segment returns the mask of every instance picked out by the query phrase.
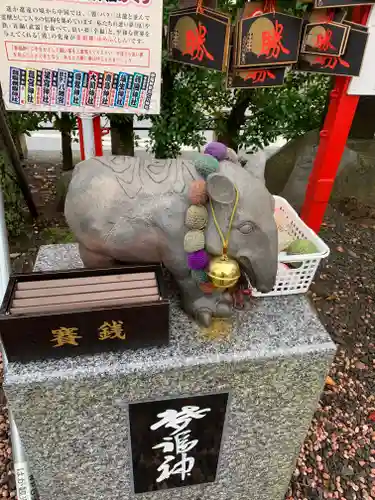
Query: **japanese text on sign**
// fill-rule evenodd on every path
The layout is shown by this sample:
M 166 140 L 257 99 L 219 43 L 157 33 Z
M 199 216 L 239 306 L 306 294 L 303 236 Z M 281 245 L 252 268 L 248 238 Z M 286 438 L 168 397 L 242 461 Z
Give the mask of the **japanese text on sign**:
M 48 111 L 58 108 L 74 111 L 90 111 L 87 107 L 95 107 L 97 112 L 106 112 L 105 107 L 113 107 L 112 112 L 159 113 L 160 89 L 162 6 L 162 0 L 93 1 L 45 0 L 11 0 L 0 6 L 0 39 L 3 49 L 0 53 L 2 69 L 1 82 L 8 109 Z
M 212 482 L 216 480 L 220 451 L 228 398 L 228 393 L 214 394 L 176 398 L 168 400 L 152 401 L 129 404 L 129 418 L 133 473 L 134 493 L 142 493 L 156 491 L 164 491 L 169 488 L 176 488 Z
M 179 475 L 182 481 L 191 473 L 195 463 L 195 458 L 188 455 L 188 452 L 195 448 L 199 441 L 191 438 L 191 430 L 188 429 L 189 425 L 193 419 L 203 419 L 211 409 L 207 408 L 201 409 L 197 406 L 183 406 L 179 412 L 173 409 L 167 410 L 165 412 L 158 414 L 159 421 L 152 425 L 150 429 L 154 431 L 162 427 L 171 430 L 169 436 L 164 438 L 162 442 L 154 446 L 153 449 L 162 449 L 165 457 L 163 462 L 157 469 L 160 474 L 156 481 L 158 483 L 167 479 L 172 475 Z
M 52 337 L 51 342 L 53 343 L 53 347 L 61 347 L 65 345 L 78 346 L 79 344 L 79 340 L 83 338 L 79 333 L 78 328 L 74 327 L 61 327 L 51 331 Z M 107 340 L 113 340 L 115 339 L 126 340 L 126 333 L 123 326 L 123 321 L 114 321 L 104 322 L 98 329 L 98 339 L 102 341 Z

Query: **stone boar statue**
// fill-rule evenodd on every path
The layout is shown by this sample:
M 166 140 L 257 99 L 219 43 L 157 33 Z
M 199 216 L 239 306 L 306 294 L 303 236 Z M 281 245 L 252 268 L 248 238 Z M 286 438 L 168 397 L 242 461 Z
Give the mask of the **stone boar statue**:
M 111 156 L 91 158 L 78 164 L 75 168 L 65 201 L 65 213 L 66 219 L 79 244 L 81 258 L 86 267 L 108 267 L 120 262 L 132 262 L 163 263 L 172 274 L 180 287 L 184 309 L 202 325 L 209 326 L 213 317 L 228 317 L 232 311 L 232 297 L 227 291 L 219 290 L 209 294 L 205 293 L 194 278 L 187 264 L 187 255 L 184 249 L 184 240 L 187 229 L 185 225 L 186 212 L 191 203 L 188 197 L 189 188 L 194 181 L 202 178 L 195 160 L 180 159 L 148 160 L 133 157 Z M 235 198 L 234 193 L 238 193 L 238 202 L 228 244 L 228 255 L 239 263 L 242 272 L 258 291 L 265 292 L 272 290 L 276 278 L 278 249 L 276 225 L 274 219 L 274 200 L 266 188 L 263 175 L 266 158 L 262 152 L 240 160 L 232 150 L 227 150 L 227 154 L 219 156 L 218 171 L 205 176 L 210 203 L 206 204 L 208 220 L 204 230 L 205 249 L 210 256 L 221 256 L 223 248 L 210 208 L 214 207 L 217 222 L 223 233 L 227 232 Z

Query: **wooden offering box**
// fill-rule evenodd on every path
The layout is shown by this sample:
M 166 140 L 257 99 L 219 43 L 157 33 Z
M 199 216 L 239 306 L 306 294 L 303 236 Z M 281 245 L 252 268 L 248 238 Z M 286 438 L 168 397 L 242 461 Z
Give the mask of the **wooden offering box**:
M 162 269 L 160 265 L 128 265 L 130 266 L 107 269 L 91 269 L 23 274 L 13 275 L 10 279 L 0 312 L 0 333 L 9 361 L 30 361 L 38 359 L 55 358 L 83 354 L 165 345 L 169 339 L 169 302 L 165 297 Z

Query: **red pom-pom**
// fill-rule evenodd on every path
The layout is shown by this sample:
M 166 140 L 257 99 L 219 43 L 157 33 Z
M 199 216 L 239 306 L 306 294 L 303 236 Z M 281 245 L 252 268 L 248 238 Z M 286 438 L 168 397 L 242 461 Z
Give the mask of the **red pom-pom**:
M 202 179 L 198 180 L 194 180 L 191 184 L 189 189 L 188 196 L 189 199 L 192 204 L 197 205 L 199 204 L 202 205 L 206 204 L 207 200 L 206 182 Z

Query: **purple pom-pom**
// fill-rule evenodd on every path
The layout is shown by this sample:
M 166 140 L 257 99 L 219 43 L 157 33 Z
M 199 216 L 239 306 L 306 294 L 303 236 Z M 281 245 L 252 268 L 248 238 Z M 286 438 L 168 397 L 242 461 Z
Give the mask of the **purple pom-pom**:
M 207 266 L 209 262 L 209 257 L 207 253 L 204 249 L 189 253 L 187 255 L 188 264 L 188 267 L 193 270 L 201 270 L 207 267 Z
M 217 142 L 210 142 L 206 147 L 204 151 L 205 154 L 215 157 L 218 161 L 221 161 L 225 159 L 227 155 L 227 145 L 226 147 L 223 143 Z

